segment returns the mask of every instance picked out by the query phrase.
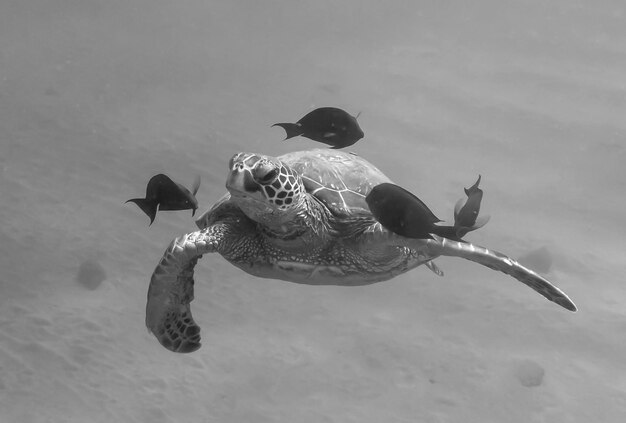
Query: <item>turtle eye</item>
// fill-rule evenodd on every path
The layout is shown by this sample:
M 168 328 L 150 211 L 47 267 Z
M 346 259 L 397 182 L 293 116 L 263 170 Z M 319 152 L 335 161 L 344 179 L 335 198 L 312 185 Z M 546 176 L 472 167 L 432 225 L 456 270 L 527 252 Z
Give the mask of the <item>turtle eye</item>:
M 274 169 L 269 170 L 265 175 L 259 176 L 258 180 L 260 183 L 267 184 L 271 183 L 278 175 L 278 169 L 274 168 Z

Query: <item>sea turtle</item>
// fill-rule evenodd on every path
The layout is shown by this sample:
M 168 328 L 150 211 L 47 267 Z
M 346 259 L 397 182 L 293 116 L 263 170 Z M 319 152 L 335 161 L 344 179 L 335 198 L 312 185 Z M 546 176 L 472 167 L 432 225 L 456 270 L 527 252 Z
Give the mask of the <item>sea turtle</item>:
M 278 279 L 305 284 L 355 286 L 388 280 L 422 264 L 430 264 L 432 271 L 441 272 L 431 261 L 440 255 L 460 257 L 506 273 L 527 285 L 548 299 L 571 311 L 576 311 L 576 306 L 563 292 L 542 277 L 503 254 L 462 241 L 452 240 L 435 235 L 430 239 L 405 238 L 385 229 L 374 219 L 364 198 L 376 185 L 391 181 L 380 171 L 358 155 L 330 149 L 315 149 L 290 153 L 277 157 L 251 153 L 238 153 L 230 160 L 226 188 L 230 191 L 196 221 L 200 230 L 173 240 L 155 269 L 150 282 L 146 312 L 146 325 L 164 347 L 175 352 L 192 352 L 200 347 L 200 329 L 191 316 L 190 303 L 193 299 L 193 271 L 198 259 L 205 253 L 219 252 L 225 259 L 246 272 L 259 277 Z

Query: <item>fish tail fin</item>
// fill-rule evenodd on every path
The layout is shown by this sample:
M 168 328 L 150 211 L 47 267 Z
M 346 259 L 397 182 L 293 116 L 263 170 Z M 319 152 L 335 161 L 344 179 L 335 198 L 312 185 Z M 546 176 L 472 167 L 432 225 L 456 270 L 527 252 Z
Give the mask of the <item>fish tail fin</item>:
M 459 213 L 465 204 L 466 204 L 467 200 L 466 198 L 460 198 L 455 205 L 454 212 L 454 218 L 456 223 L 456 219 L 457 220 Z
M 462 238 L 470 232 L 474 231 L 484 226 L 489 220 L 491 216 L 484 216 L 479 218 L 478 218 L 473 226 L 462 226 L 456 225 L 452 226 L 440 225 L 434 225 L 434 230 L 430 233 L 446 238 L 457 241 L 463 241 Z
M 468 233 L 479 229 L 487 224 L 490 218 L 489 214 L 486 216 L 482 216 L 477 218 L 473 226 L 465 226 L 455 225 L 454 227 L 456 230 L 457 237 L 460 239 Z
M 475 223 L 471 228 L 472 231 L 480 228 L 486 225 L 490 219 L 490 216 L 488 215 L 484 216 L 481 216 L 476 219 Z
M 157 211 L 158 204 L 156 201 L 147 199 L 138 198 L 134 199 L 130 199 L 125 203 L 131 202 L 135 203 L 150 219 L 150 226 L 154 222 Z
M 277 123 L 273 125 L 272 126 L 272 127 L 277 126 L 279 126 L 283 128 L 286 132 L 286 136 L 285 140 L 301 135 L 303 132 L 301 125 L 294 123 Z
M 479 174 L 478 178 L 474 185 L 473 185 L 469 188 L 464 188 L 464 190 L 465 194 L 469 197 L 472 193 L 478 190 L 479 191 L 478 187 L 480 183 L 481 179 L 481 175 Z
M 455 226 L 441 225 L 434 225 L 431 233 L 448 239 L 458 241 L 462 241 L 462 236 L 464 236 L 468 231 L 459 230 L 465 228 L 460 228 Z

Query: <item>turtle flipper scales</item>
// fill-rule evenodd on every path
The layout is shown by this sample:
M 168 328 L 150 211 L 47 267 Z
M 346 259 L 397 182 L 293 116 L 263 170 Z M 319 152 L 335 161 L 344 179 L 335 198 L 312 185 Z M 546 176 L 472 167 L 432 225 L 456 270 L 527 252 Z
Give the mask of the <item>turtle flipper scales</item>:
M 146 325 L 164 347 L 172 351 L 184 353 L 192 352 L 200 348 L 200 328 L 193 319 L 190 308 L 190 303 L 193 299 L 193 270 L 198 260 L 203 254 L 216 251 L 216 247 L 221 234 L 219 225 L 215 225 L 194 233 L 188 234 L 174 240 L 167 249 L 152 275 L 148 292 L 146 311 Z
M 441 277 L 445 276 L 444 275 L 443 271 L 435 264 L 433 260 L 432 260 L 425 263 L 426 267 L 430 269 L 432 272 Z
M 502 272 L 509 275 L 528 286 L 549 300 L 573 312 L 577 312 L 577 307 L 566 294 L 547 280 L 533 271 L 523 266 L 515 260 L 499 252 L 465 242 L 455 241 L 436 236 L 435 239 L 429 241 L 430 246 L 439 254 L 447 256 L 454 256 L 463 258 Z

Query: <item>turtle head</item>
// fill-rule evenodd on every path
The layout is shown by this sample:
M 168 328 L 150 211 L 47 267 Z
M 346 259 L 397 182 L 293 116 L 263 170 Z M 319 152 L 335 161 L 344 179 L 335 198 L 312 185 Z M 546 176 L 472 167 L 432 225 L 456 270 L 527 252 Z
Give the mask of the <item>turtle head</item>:
M 295 214 L 300 210 L 305 199 L 306 193 L 300 176 L 289 167 L 276 158 L 252 153 L 239 153 L 232 157 L 229 163 L 229 173 L 226 183 L 226 187 L 230 193 L 232 198 L 246 215 L 257 222 L 270 226 L 283 225 L 289 225 Z

